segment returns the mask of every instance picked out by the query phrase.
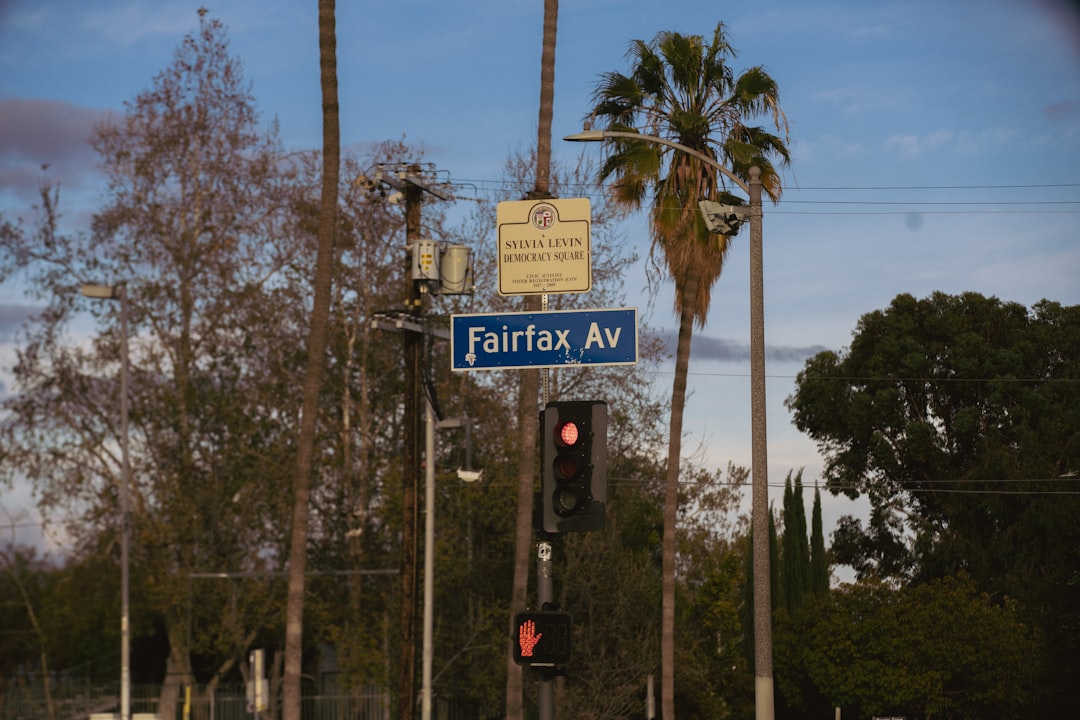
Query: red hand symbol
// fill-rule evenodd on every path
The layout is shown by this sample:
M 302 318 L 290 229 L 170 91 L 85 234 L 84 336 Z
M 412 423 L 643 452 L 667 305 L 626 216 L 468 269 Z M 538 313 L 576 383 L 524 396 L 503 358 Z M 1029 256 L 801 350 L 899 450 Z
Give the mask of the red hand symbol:
M 523 623 L 519 629 L 519 644 L 522 657 L 531 657 L 535 646 L 542 636 L 542 633 L 538 634 L 535 631 L 535 623 L 531 619 Z

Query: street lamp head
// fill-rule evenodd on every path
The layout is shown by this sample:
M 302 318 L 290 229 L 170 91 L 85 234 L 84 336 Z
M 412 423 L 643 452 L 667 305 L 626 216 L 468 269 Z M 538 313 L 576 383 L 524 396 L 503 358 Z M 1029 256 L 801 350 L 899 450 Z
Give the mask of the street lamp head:
M 605 130 L 594 129 L 596 130 L 588 130 L 563 137 L 564 141 L 591 142 L 602 141 L 606 139 Z
M 474 471 L 458 468 L 456 472 L 459 480 L 469 483 L 476 482 L 482 479 L 483 470 Z
M 120 289 L 116 286 L 96 284 L 85 284 L 81 286 L 81 294 L 89 298 L 102 299 L 113 299 L 119 297 L 120 293 Z

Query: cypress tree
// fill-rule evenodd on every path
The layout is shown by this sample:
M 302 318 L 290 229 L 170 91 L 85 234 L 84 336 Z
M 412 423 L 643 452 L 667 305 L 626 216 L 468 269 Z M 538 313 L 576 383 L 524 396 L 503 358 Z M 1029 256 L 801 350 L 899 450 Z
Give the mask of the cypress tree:
M 797 563 L 793 577 L 794 585 L 798 590 L 798 600 L 796 607 L 811 591 L 811 559 L 804 500 L 803 499 L 802 470 L 795 475 L 792 497 L 793 513 L 793 519 L 797 524 L 797 531 L 796 538 L 793 544 L 797 553 Z
M 782 537 L 781 578 L 782 606 L 793 615 L 811 590 L 811 578 L 810 553 L 800 471 L 793 476 L 790 472 L 786 478 L 782 513 L 783 533 Z
M 790 471 L 785 480 L 781 518 L 783 529 L 781 540 L 781 553 L 779 570 L 782 599 L 778 606 L 785 607 L 789 614 L 793 614 L 797 602 L 798 594 L 797 583 L 795 575 L 797 571 L 797 524 L 794 517 L 794 502 Z
M 773 611 L 784 605 L 783 583 L 781 579 L 780 542 L 779 544 L 774 512 L 770 511 L 768 531 L 769 539 L 771 607 Z
M 825 595 L 829 589 L 829 564 L 824 540 L 820 489 L 815 484 L 815 492 L 812 513 L 811 542 L 810 549 L 811 591 L 816 595 Z

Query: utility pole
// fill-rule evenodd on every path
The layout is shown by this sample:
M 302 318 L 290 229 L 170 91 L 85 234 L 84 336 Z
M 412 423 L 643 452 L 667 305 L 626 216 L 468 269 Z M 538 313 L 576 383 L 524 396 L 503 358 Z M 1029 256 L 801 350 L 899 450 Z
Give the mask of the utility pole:
M 418 487 L 421 470 L 422 451 L 419 424 L 421 420 L 421 370 L 423 335 L 417 332 L 403 332 L 404 368 L 402 534 L 402 548 L 400 572 L 401 583 L 399 680 L 398 709 L 400 720 L 414 720 L 416 707 L 416 630 L 418 570 Z M 416 281 L 413 270 L 418 261 L 413 255 L 421 238 L 421 208 L 425 192 L 443 200 L 452 199 L 433 187 L 437 183 L 434 168 L 423 169 L 417 163 L 404 163 L 391 166 L 380 166 L 375 180 L 388 185 L 402 194 L 405 207 L 405 232 L 407 249 L 404 270 L 406 289 L 404 310 L 416 326 L 422 324 L 427 288 Z
M 401 605 L 400 610 L 401 638 L 399 710 L 401 720 L 412 720 L 415 715 L 415 693 L 416 671 L 415 667 L 417 578 L 418 512 L 417 488 L 421 462 L 418 428 L 421 344 L 422 338 L 416 333 L 407 332 L 403 334 L 404 360 L 404 461 L 402 506 L 403 510 L 401 570 Z M 409 183 L 401 185 L 405 203 L 406 229 L 406 244 L 412 248 L 420 239 L 420 224 L 423 189 L 420 185 Z M 407 251 L 405 271 L 406 285 L 406 312 L 417 317 L 422 314 L 424 299 L 412 277 L 412 253 Z M 410 166 L 407 172 L 416 171 L 415 166 Z

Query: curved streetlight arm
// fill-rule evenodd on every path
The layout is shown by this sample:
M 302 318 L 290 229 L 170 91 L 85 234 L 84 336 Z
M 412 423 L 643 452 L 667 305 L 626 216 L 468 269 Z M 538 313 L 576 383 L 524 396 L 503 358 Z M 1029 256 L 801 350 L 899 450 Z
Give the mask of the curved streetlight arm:
M 623 131 L 603 130 L 588 130 L 563 137 L 564 141 L 593 142 L 599 142 L 611 138 L 633 139 L 667 146 L 679 150 L 704 162 L 720 172 L 746 193 L 750 195 L 750 189 L 748 185 L 731 171 L 712 158 L 694 149 L 676 142 L 661 137 Z

